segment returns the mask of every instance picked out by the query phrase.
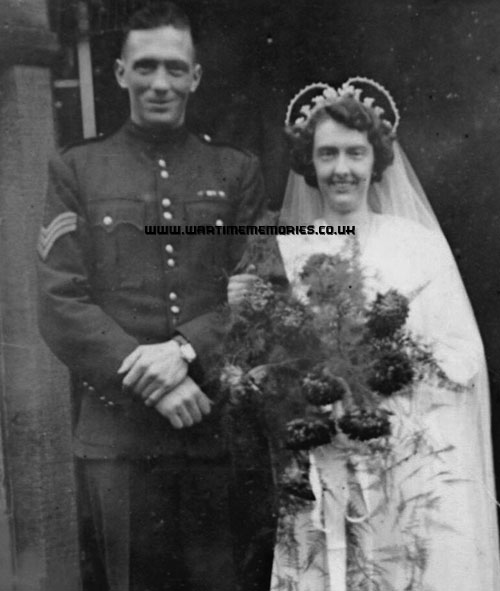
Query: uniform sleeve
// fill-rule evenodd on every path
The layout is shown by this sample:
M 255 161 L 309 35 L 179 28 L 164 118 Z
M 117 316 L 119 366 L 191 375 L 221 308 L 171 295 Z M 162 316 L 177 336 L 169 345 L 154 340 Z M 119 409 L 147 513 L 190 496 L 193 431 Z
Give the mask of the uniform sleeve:
M 89 279 L 89 265 L 90 243 L 85 211 L 79 197 L 73 168 L 61 157 L 56 155 L 49 164 L 49 182 L 43 224 L 38 245 L 39 297 L 39 325 L 41 334 L 53 352 L 71 371 L 76 373 L 92 387 L 108 400 L 118 404 L 129 402 L 129 395 L 121 393 L 121 381 L 117 374 L 117 370 L 124 358 L 138 346 L 137 340 L 128 334 L 93 301 Z
M 233 274 L 246 273 L 251 264 L 254 268 L 256 274 L 277 285 L 288 286 L 288 280 L 285 269 L 277 238 L 277 224 L 278 212 L 274 212 L 267 210 L 257 221 L 255 225 L 265 227 L 267 233 L 253 235 L 249 237 L 244 253 L 239 262 Z M 276 231 L 275 235 L 271 231 Z
M 263 178 L 259 162 L 255 156 L 251 156 L 249 164 L 246 168 L 242 178 L 239 207 L 235 223 L 237 225 L 254 225 L 263 217 L 266 203 L 264 184 Z M 229 271 L 229 275 L 234 272 L 244 253 L 248 243 L 248 237 L 243 235 L 236 235 L 232 237 L 230 248 L 230 253 L 231 261 Z
M 215 311 L 197 317 L 188 322 L 178 326 L 177 331 L 190 341 L 197 354 L 197 359 L 205 376 L 209 375 L 211 367 L 219 352 L 218 345 L 222 342 L 227 326 L 227 319 L 223 319 L 222 315 Z M 254 155 L 246 159 L 242 170 L 237 214 L 233 223 L 237 225 L 254 225 L 265 209 L 265 196 L 264 183 L 259 160 Z M 243 235 L 232 236 L 229 246 L 229 253 L 230 261 L 228 275 L 233 272 L 244 253 L 247 243 L 247 236 Z

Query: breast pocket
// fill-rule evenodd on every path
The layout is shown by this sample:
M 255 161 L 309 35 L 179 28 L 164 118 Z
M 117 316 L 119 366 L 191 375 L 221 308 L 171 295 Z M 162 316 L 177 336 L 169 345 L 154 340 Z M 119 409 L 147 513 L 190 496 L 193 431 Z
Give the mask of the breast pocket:
M 228 201 L 221 199 L 212 199 L 207 198 L 185 203 L 185 217 L 187 225 L 208 225 L 219 226 L 222 224 L 229 224 L 231 221 L 232 208 Z
M 147 254 L 144 250 L 144 230 L 146 219 L 146 204 L 142 201 L 130 199 L 105 199 L 98 202 L 90 203 L 88 212 L 94 248 L 93 264 L 95 273 L 94 277 L 97 287 L 107 288 L 126 287 L 141 287 L 143 276 L 143 270 Z
M 222 199 L 214 199 L 206 198 L 185 203 L 185 220 L 186 224 L 185 233 L 186 245 L 193 265 L 203 271 L 209 271 L 211 275 L 219 276 L 228 264 L 229 227 L 233 222 L 233 210 L 230 203 Z

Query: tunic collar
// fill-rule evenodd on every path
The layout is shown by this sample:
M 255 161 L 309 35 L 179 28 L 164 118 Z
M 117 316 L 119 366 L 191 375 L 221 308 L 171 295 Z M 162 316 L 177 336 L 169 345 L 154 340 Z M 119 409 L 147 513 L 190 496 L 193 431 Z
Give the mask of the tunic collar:
M 148 144 L 159 145 L 178 145 L 184 142 L 188 135 L 188 132 L 185 126 L 172 129 L 167 128 L 163 129 L 151 129 L 140 127 L 129 119 L 124 126 L 125 132 L 130 136 L 140 140 Z

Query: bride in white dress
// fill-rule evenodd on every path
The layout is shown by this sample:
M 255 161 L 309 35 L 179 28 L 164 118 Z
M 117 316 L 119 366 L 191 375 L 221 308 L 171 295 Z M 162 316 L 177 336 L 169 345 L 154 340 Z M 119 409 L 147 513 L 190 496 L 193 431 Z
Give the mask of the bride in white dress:
M 317 234 L 278 236 L 278 242 L 288 278 L 295 289 L 301 292 L 300 270 L 312 253 L 337 254 L 351 236 L 319 234 L 321 226 L 354 226 L 369 299 L 392 288 L 410 297 L 410 312 L 406 327 L 432 346 L 433 355 L 448 378 L 463 387 L 457 388 L 418 383 L 410 395 L 392 395 L 384 404 L 391 411 L 393 459 L 390 465 L 367 470 L 366 458 L 353 456 L 347 460 L 333 443 L 311 451 L 310 482 L 316 499 L 311 506 L 291 515 L 281 516 L 293 533 L 293 546 L 276 537 L 271 589 L 275 591 L 499 591 L 500 573 L 490 433 L 489 395 L 483 349 L 474 317 L 451 252 L 422 190 L 394 136 L 400 117 L 390 95 L 378 84 L 356 77 L 337 91 L 323 84 L 305 88 L 292 102 L 286 119 L 292 146 L 292 169 L 279 224 L 316 225 Z M 244 282 L 235 278 L 229 288 L 233 298 Z M 362 507 L 362 516 L 348 515 L 353 502 Z M 420 435 L 425 444 L 409 452 L 409 445 Z

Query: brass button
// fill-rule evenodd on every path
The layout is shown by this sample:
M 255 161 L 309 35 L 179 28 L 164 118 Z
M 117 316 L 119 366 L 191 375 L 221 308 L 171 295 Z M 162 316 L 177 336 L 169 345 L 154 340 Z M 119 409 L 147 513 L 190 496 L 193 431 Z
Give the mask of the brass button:
M 164 159 L 160 158 L 158 161 L 159 166 L 163 168 L 166 167 L 166 161 Z
M 171 267 L 174 267 L 175 265 L 175 260 L 170 258 L 170 259 L 167 260 L 167 265 Z
M 165 179 L 167 179 L 169 177 L 169 173 L 165 170 L 162 170 L 160 174 L 161 177 Z
M 165 207 L 169 207 L 171 204 L 171 200 L 167 198 L 163 198 L 165 199 L 162 199 L 162 206 Z
M 163 215 L 164 219 L 169 220 L 171 220 L 173 217 L 172 213 L 168 211 L 166 212 L 164 212 Z
M 180 312 L 180 308 L 179 307 L 174 305 L 175 306 L 171 306 L 171 309 L 170 307 L 172 313 L 174 314 L 178 314 Z
M 170 292 L 169 297 L 170 300 L 173 301 L 177 300 L 177 296 L 178 297 L 176 293 L 174 292 Z
M 107 215 L 103 217 L 103 224 L 107 226 L 111 225 L 113 223 L 113 219 L 111 216 Z
M 172 245 L 171 244 L 167 244 L 165 247 L 166 252 L 169 253 L 173 253 L 174 249 Z

